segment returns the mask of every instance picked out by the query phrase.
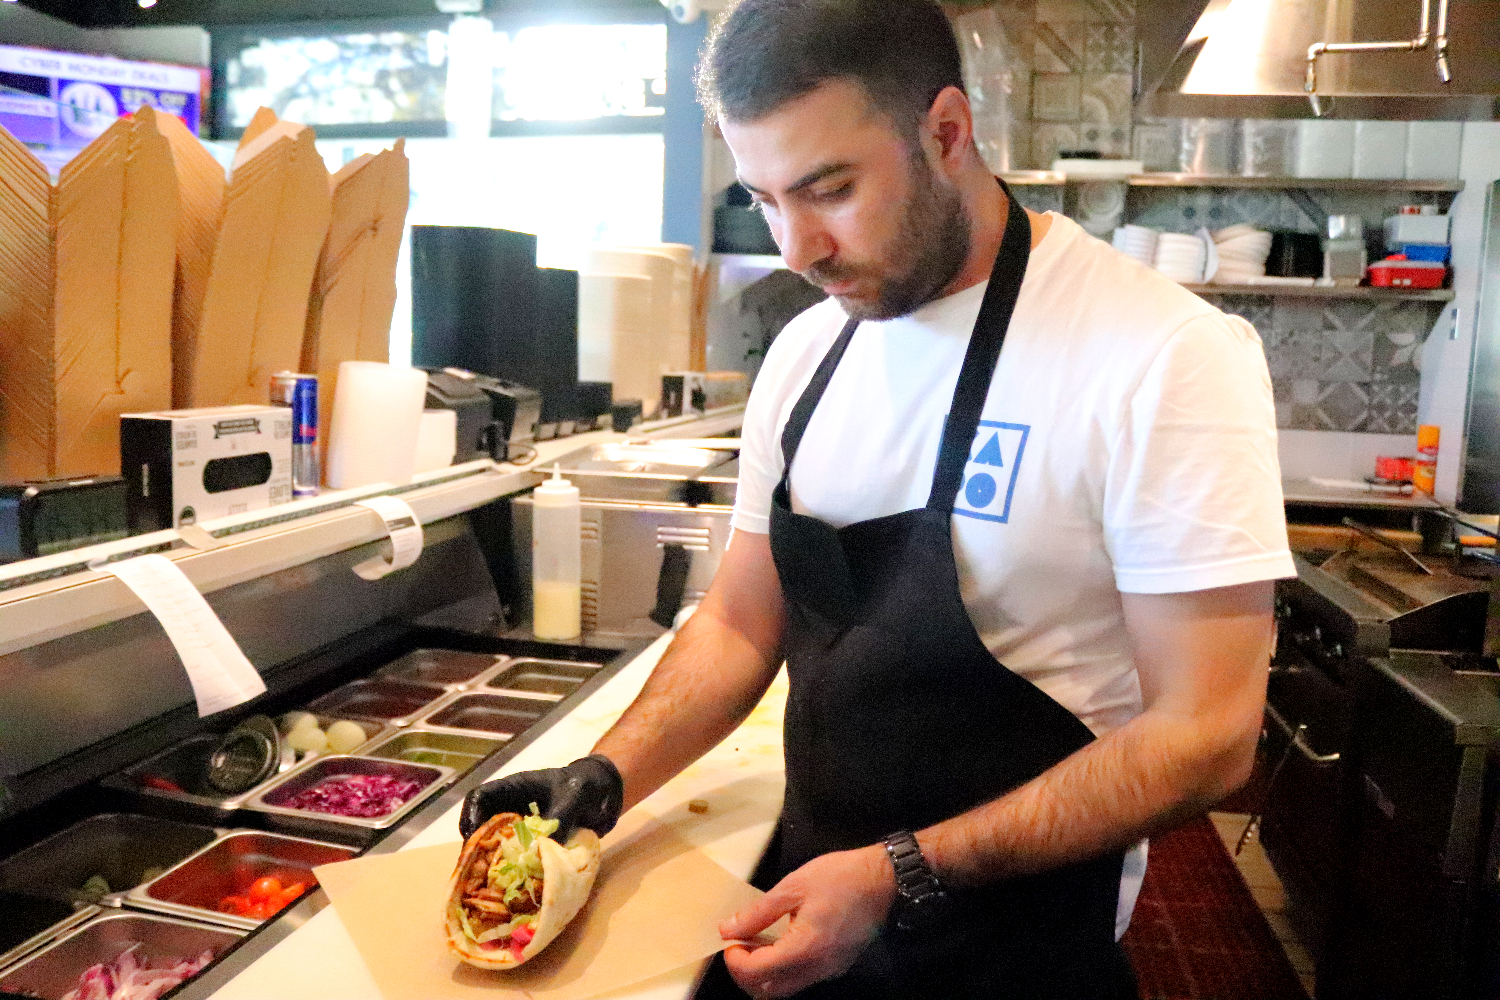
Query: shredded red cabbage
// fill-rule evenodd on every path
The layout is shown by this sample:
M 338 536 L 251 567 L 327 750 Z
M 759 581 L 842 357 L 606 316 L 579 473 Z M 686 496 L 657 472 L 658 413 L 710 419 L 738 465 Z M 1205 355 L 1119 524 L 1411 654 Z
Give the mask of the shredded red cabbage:
M 414 796 L 424 787 L 424 783 L 415 779 L 403 779 L 385 775 L 336 775 L 298 793 L 283 803 L 283 807 L 357 818 L 375 818 L 387 815 L 400 807 Z
M 215 958 L 212 950 L 205 950 L 195 959 L 186 959 L 166 963 L 163 967 L 153 968 L 141 964 L 136 955 L 140 943 L 131 945 L 112 962 L 91 966 L 81 974 L 77 987 L 65 995 L 61 1000 L 155 1000 L 204 969 Z

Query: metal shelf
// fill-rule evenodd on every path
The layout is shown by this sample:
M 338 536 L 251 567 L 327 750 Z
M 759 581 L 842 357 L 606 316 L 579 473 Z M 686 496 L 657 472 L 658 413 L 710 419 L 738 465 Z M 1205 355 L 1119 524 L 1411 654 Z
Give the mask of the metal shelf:
M 1374 301 L 1407 301 L 1448 302 L 1454 299 L 1454 292 L 1450 289 L 1422 290 L 1408 290 L 1355 286 L 1303 286 L 1236 284 L 1183 284 L 1184 288 L 1199 295 L 1265 296 L 1293 298 L 1317 298 L 1358 299 Z
M 1464 182 L 1460 180 L 1313 178 L 1274 176 L 1209 175 L 1168 172 L 1148 172 L 1122 178 L 1130 187 L 1154 187 L 1283 190 L 1316 190 L 1340 192 L 1406 192 L 1455 193 L 1464 189 Z M 1069 180 L 1063 173 L 1051 171 L 1014 171 L 1000 175 L 1008 184 L 1020 186 L 1062 186 Z M 1074 182 L 1108 181 L 1114 178 L 1078 176 Z
M 1435 180 L 1327 178 L 1309 178 L 1278 176 L 1250 177 L 1235 175 L 1201 175 L 1163 172 L 1135 175 L 1128 178 L 1128 185 L 1138 187 L 1162 187 L 1319 190 L 1349 192 L 1432 192 L 1455 193 L 1463 190 L 1464 182 L 1460 180 Z

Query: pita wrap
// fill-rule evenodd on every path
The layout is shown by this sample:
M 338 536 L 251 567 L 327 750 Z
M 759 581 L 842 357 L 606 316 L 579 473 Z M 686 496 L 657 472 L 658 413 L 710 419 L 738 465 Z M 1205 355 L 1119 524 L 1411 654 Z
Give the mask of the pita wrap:
M 546 834 L 556 830 L 556 821 L 542 820 L 534 814 L 527 818 L 515 813 L 499 813 L 473 832 L 465 843 L 453 877 L 444 915 L 448 947 L 464 961 L 479 968 L 500 970 L 518 967 L 544 949 L 582 908 L 591 891 L 599 866 L 600 840 L 592 830 L 578 829 L 564 846 Z

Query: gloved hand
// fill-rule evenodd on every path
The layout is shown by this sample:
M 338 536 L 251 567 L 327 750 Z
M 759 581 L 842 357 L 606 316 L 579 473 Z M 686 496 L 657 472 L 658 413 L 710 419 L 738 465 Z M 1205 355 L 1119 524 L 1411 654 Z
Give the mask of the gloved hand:
M 616 766 L 603 755 L 593 755 L 573 761 L 565 767 L 520 772 L 480 785 L 466 796 L 460 823 L 461 833 L 465 840 L 482 824 L 497 813 L 512 812 L 527 816 L 531 802 L 536 802 L 542 816 L 561 821 L 555 839 L 564 843 L 580 827 L 589 828 L 602 837 L 614 827 L 621 813 L 624 789 L 623 780 Z

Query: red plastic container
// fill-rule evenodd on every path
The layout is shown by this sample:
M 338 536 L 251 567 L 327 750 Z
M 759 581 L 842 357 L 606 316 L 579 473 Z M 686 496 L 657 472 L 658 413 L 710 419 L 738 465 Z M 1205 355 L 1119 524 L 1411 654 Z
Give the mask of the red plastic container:
M 1394 255 L 1383 260 L 1369 265 L 1367 269 L 1371 286 L 1378 287 L 1413 289 L 1438 289 L 1443 287 L 1448 269 L 1445 264 L 1429 261 L 1409 261 L 1402 255 Z

